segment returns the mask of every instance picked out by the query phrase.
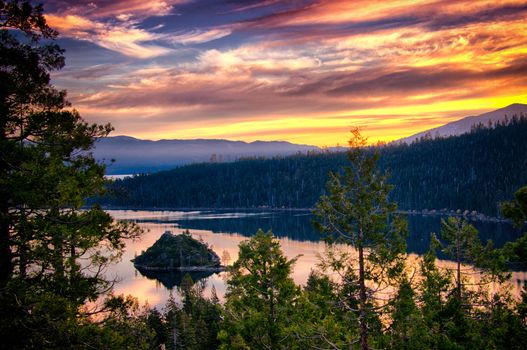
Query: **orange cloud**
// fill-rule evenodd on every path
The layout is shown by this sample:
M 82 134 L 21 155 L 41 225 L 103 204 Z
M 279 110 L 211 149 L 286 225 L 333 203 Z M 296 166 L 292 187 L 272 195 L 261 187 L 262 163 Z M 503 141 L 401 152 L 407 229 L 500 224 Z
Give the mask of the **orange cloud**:
M 282 3 L 273 1 L 248 4 L 211 15 L 239 13 L 247 19 L 214 25 L 208 22 L 199 27 L 164 29 L 162 23 L 153 30 L 133 19 L 174 13 L 176 2 L 159 2 L 119 1 L 115 3 L 99 2 L 98 10 L 81 14 L 73 10 L 48 17 L 51 24 L 68 36 L 93 43 L 129 57 L 128 63 L 116 66 L 95 64 L 81 71 L 58 73 L 57 78 L 69 88 L 72 102 L 88 119 L 101 122 L 110 120 L 121 134 L 152 138 L 222 137 L 236 139 L 280 139 L 322 145 L 345 144 L 349 126 L 361 125 L 372 141 L 391 140 L 443 124 L 459 117 L 505 106 L 510 103 L 527 103 L 527 83 L 524 78 L 527 72 L 527 4 L 523 1 L 369 1 L 336 1 L 289 3 L 287 8 L 263 15 L 258 11 Z M 91 89 L 82 88 L 83 80 Z M 255 10 L 258 16 L 246 16 Z
M 101 22 L 93 21 L 87 18 L 76 15 L 71 15 L 61 16 L 52 14 L 45 17 L 51 27 L 55 28 L 64 36 L 72 37 L 79 40 L 83 40 L 93 42 L 104 48 L 121 53 L 128 56 L 140 58 L 147 58 L 159 56 L 167 54 L 172 51 L 168 48 L 148 43 L 160 37 L 143 29 L 139 29 L 129 24 L 109 24 Z

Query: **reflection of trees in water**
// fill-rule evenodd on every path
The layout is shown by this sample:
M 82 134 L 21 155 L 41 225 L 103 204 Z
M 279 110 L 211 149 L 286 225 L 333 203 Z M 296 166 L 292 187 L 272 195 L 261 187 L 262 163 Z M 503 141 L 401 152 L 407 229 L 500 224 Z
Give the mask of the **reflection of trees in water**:
M 266 232 L 271 229 L 276 237 L 287 237 L 294 240 L 301 241 L 311 241 L 318 242 L 321 238 L 320 233 L 314 229 L 311 221 L 312 219 L 311 215 L 286 213 L 270 213 L 262 216 L 253 216 L 238 218 L 207 219 L 179 220 L 177 222 L 181 228 L 188 229 L 208 230 L 217 233 L 221 232 L 226 233 L 239 234 L 248 237 L 253 236 L 259 228 Z
M 408 252 L 413 252 L 421 255 L 429 249 L 430 241 L 430 234 L 433 232 L 437 234 L 441 229 L 440 220 L 442 216 L 408 215 L 407 217 L 409 225 L 409 236 L 407 240 L 407 248 Z M 479 233 L 479 237 L 484 245 L 488 240 L 492 240 L 495 247 L 501 247 L 507 242 L 515 240 L 521 236 L 521 230 L 517 230 L 510 224 L 505 222 L 475 221 L 469 222 L 474 225 Z M 442 259 L 446 258 L 441 252 L 437 255 Z
M 206 271 L 179 272 L 181 271 L 149 271 L 138 268 L 136 268 L 139 273 L 143 276 L 151 280 L 156 280 L 160 282 L 164 287 L 170 290 L 177 286 L 181 286 L 182 281 L 185 274 L 189 274 L 194 282 L 195 284 L 199 281 L 204 280 L 216 273 L 214 272 Z
M 314 229 L 311 215 L 292 213 L 271 213 L 267 215 L 236 218 L 178 220 L 177 224 L 184 229 L 208 230 L 217 233 L 226 233 L 239 234 L 250 238 L 260 229 L 266 231 L 271 229 L 276 237 L 285 237 L 299 241 L 309 241 L 318 242 L 322 237 L 320 233 Z M 407 215 L 410 233 L 406 243 L 408 252 L 422 254 L 428 250 L 430 242 L 430 233 L 440 231 L 440 216 Z M 503 246 L 506 242 L 514 240 L 521 236 L 521 231 L 513 228 L 510 224 L 502 222 L 485 222 L 478 221 L 472 222 L 478 230 L 483 243 L 491 239 L 497 248 Z

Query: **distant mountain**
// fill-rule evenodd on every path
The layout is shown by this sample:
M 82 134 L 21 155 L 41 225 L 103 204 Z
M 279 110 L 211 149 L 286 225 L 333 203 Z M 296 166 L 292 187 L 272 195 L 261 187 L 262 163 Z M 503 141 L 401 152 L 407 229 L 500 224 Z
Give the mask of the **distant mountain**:
M 96 141 L 93 154 L 96 159 L 107 164 L 107 175 L 148 173 L 171 169 L 182 165 L 203 162 L 230 162 L 242 158 L 263 156 L 267 157 L 292 155 L 299 152 L 304 153 L 311 150 L 318 150 L 317 146 L 295 144 L 282 141 L 260 141 L 250 142 L 222 140 L 223 139 L 163 140 L 155 141 L 138 139 L 126 136 L 118 136 L 114 137 L 102 138 Z
M 472 127 L 480 123 L 487 127 L 491 122 L 493 125 L 497 122 L 504 122 L 506 118 L 510 119 L 514 116 L 527 115 L 527 105 L 516 103 L 500 109 L 475 116 L 469 116 L 448 124 L 418 133 L 408 137 L 399 140 L 396 142 L 406 143 L 410 143 L 423 137 L 431 136 L 431 138 L 453 136 L 460 135 L 471 131 Z

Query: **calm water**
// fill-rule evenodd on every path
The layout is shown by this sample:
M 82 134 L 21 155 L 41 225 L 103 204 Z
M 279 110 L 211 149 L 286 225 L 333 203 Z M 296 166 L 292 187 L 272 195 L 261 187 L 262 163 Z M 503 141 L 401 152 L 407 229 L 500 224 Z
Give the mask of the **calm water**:
M 110 210 L 109 213 L 116 219 L 132 220 L 146 230 L 140 241 L 128 241 L 122 261 L 108 271 L 109 276 L 118 280 L 115 289 L 116 293 L 130 294 L 138 298 L 141 303 L 147 302 L 152 306 L 163 307 L 172 290 L 177 299 L 177 286 L 181 281 L 182 276 L 177 273 L 160 273 L 144 276 L 136 270 L 130 261 L 135 255 L 151 246 L 167 229 L 178 234 L 187 228 L 195 238 L 201 238 L 228 264 L 236 260 L 238 252 L 238 244 L 252 235 L 260 228 L 265 231 L 270 230 L 279 238 L 284 253 L 290 258 L 301 255 L 294 268 L 293 277 L 296 283 L 305 284 L 311 269 L 316 268 L 319 254 L 324 254 L 325 244 L 320 241 L 321 236 L 313 227 L 310 212 L 270 212 L 260 211 L 256 212 L 212 211 L 150 211 Z M 430 232 L 440 232 L 440 218 L 436 216 L 426 216 L 414 215 L 408 217 L 410 232 L 408 240 L 408 250 L 412 259 L 426 251 L 430 241 Z M 484 222 L 474 222 L 483 241 L 491 238 L 497 247 L 517 238 L 521 233 L 506 223 Z M 224 273 L 202 273 L 193 275 L 194 279 L 206 284 L 205 294 L 209 293 L 213 285 L 216 290 L 221 300 L 225 292 Z M 523 272 L 514 272 L 511 288 L 515 289 L 515 294 L 527 278 L 527 274 Z

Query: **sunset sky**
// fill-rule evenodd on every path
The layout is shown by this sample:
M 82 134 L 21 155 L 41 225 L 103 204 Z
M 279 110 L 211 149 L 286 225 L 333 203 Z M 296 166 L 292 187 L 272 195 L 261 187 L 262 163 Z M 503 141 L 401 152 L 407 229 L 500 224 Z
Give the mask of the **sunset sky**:
M 43 0 L 48 23 L 60 32 L 59 44 L 66 49 L 66 68 L 53 74 L 53 83 L 59 88 L 68 90 L 69 99 L 87 121 L 100 123 L 111 122 L 117 130 L 113 134 L 152 139 L 171 138 L 222 138 L 236 140 L 280 140 L 324 146 L 346 143 L 350 126 L 360 126 L 371 141 L 398 139 L 460 118 L 500 108 L 512 103 L 527 103 L 527 1 L 440 1 L 436 0 L 410 1 L 277 1 L 91 0 Z

